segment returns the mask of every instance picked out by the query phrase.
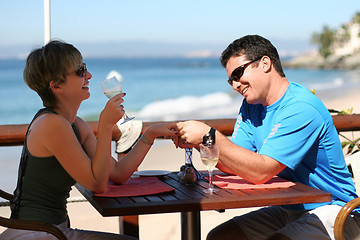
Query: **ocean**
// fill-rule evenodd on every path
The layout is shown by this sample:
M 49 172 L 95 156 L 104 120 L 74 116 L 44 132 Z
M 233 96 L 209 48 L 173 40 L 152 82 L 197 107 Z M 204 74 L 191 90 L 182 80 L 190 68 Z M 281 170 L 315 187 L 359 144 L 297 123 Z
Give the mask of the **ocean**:
M 226 118 L 235 118 L 242 100 L 241 96 L 232 90 L 228 84 L 226 72 L 217 58 L 161 58 L 103 59 L 83 59 L 93 77 L 90 81 L 90 89 L 91 97 L 83 102 L 79 110 L 78 115 L 87 120 L 97 120 L 100 113 L 108 100 L 102 92 L 99 84 L 111 71 L 115 71 L 123 76 L 123 90 L 126 94 L 124 105 L 128 115 L 144 121 L 166 121 L 188 119 Z M 36 111 L 42 107 L 42 102 L 35 92 L 29 89 L 23 80 L 22 76 L 25 60 L 0 60 L 0 124 L 18 124 L 29 123 Z M 352 89 L 360 88 L 360 76 L 359 71 L 339 70 L 322 70 L 284 69 L 288 80 L 299 83 L 316 90 L 316 95 L 324 100 L 343 94 Z
M 123 90 L 126 94 L 124 105 L 128 115 L 144 121 L 165 121 L 194 119 L 236 118 L 240 106 L 243 98 L 228 85 L 226 72 L 217 58 L 168 58 L 124 59 L 83 59 L 93 77 L 90 81 L 90 89 L 91 97 L 83 102 L 77 114 L 86 120 L 97 120 L 100 113 L 108 100 L 102 92 L 99 84 L 111 71 L 115 71 L 123 76 Z M 23 80 L 22 76 L 25 60 L 0 60 L 0 124 L 20 124 L 29 123 L 38 109 L 42 108 L 42 102 L 35 92 L 29 89 Z M 315 89 L 318 97 L 324 101 L 344 94 L 348 91 L 360 88 L 360 72 L 356 70 L 318 70 L 296 69 L 283 69 L 289 81 L 300 83 L 311 89 Z M 11 192 L 15 187 L 18 163 L 21 147 L 1 147 L 0 166 L 1 186 Z

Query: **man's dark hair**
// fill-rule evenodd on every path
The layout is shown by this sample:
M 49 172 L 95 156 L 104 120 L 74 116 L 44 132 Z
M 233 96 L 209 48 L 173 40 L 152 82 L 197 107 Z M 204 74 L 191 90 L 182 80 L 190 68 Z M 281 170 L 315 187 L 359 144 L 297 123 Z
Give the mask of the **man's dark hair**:
M 271 60 L 274 67 L 280 76 L 285 77 L 282 67 L 279 55 L 276 49 L 270 41 L 258 35 L 247 35 L 236 40 L 231 43 L 223 52 L 220 59 L 222 66 L 225 68 L 230 58 L 234 56 L 241 56 L 243 55 L 250 61 L 261 58 L 263 56 L 268 56 Z

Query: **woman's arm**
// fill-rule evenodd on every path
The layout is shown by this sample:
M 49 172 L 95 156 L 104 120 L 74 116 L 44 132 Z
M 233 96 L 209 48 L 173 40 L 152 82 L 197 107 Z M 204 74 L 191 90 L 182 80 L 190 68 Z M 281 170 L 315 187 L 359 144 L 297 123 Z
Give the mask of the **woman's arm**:
M 44 114 L 34 121 L 30 129 L 27 141 L 28 149 L 31 154 L 38 157 L 45 157 L 54 156 L 69 174 L 79 183 L 90 190 L 95 192 L 102 191 L 105 185 L 104 184 L 106 177 L 106 171 L 109 172 L 109 161 L 102 159 L 96 160 L 96 162 L 100 162 L 102 160 L 103 164 L 95 164 L 84 151 L 75 135 L 71 125 L 65 118 L 60 115 L 52 114 Z M 84 136 L 88 134 L 84 129 L 86 128 L 83 123 L 79 124 L 79 120 L 76 120 L 82 141 Z M 104 134 L 103 138 L 107 137 Z
M 143 160 L 151 147 L 152 144 L 157 137 L 161 137 L 170 138 L 178 135 L 176 130 L 175 132 L 176 124 L 174 123 L 166 123 L 162 124 L 155 124 L 148 128 L 135 145 L 132 150 L 128 153 L 122 158 L 118 161 L 114 161 L 113 164 L 110 175 L 110 181 L 120 184 L 124 184 L 133 173 L 136 170 Z
M 95 138 L 88 124 L 79 118 L 74 119 L 77 126 L 81 137 L 81 142 L 80 144 L 74 133 L 70 122 L 61 115 L 53 114 L 45 114 L 41 116 L 33 122 L 28 138 L 28 146 L 30 153 L 38 157 L 55 156 L 60 163 L 69 174 L 80 184 L 86 188 L 94 192 L 103 192 L 106 188 L 109 177 L 112 159 L 111 154 L 112 126 L 122 117 L 124 112 L 121 103 L 123 102 L 121 93 L 109 100 L 101 114 L 99 120 L 97 141 Z

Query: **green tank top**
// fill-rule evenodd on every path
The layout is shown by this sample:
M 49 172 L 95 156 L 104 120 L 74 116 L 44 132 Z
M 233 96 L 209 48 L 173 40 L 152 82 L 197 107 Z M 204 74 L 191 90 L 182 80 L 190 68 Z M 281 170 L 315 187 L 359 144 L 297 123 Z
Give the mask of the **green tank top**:
M 76 183 L 73 178 L 69 175 L 54 156 L 48 157 L 37 157 L 30 154 L 26 146 L 27 132 L 26 135 L 20 162 L 17 187 L 14 193 L 15 197 L 11 202 L 12 211 L 11 218 L 36 221 L 46 222 L 58 225 L 68 219 L 66 204 L 72 186 Z M 45 108 L 39 111 L 35 116 L 33 120 L 38 116 L 45 113 L 53 113 L 57 114 L 53 109 Z M 75 124 L 72 125 L 73 129 L 78 139 L 80 139 Z

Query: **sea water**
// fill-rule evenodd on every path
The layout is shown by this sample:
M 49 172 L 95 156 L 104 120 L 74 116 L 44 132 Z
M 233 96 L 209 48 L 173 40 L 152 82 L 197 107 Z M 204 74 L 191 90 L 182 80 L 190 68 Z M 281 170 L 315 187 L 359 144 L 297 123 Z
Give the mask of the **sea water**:
M 126 94 L 124 105 L 128 115 L 144 121 L 157 121 L 187 119 L 225 118 L 235 118 L 242 100 L 241 96 L 228 85 L 226 72 L 217 58 L 167 58 L 125 59 L 84 59 L 92 76 L 90 80 L 90 89 L 91 97 L 83 102 L 77 114 L 86 120 L 97 120 L 100 113 L 108 100 L 101 90 L 99 83 L 112 71 L 118 72 L 123 78 L 123 90 Z M 22 76 L 25 60 L 0 60 L 0 124 L 16 124 L 29 123 L 36 111 L 43 106 L 39 96 L 25 84 Z M 329 70 L 284 69 L 288 80 L 302 84 L 308 88 L 316 90 L 316 95 L 324 100 L 346 93 L 349 89 L 360 88 L 360 71 Z

